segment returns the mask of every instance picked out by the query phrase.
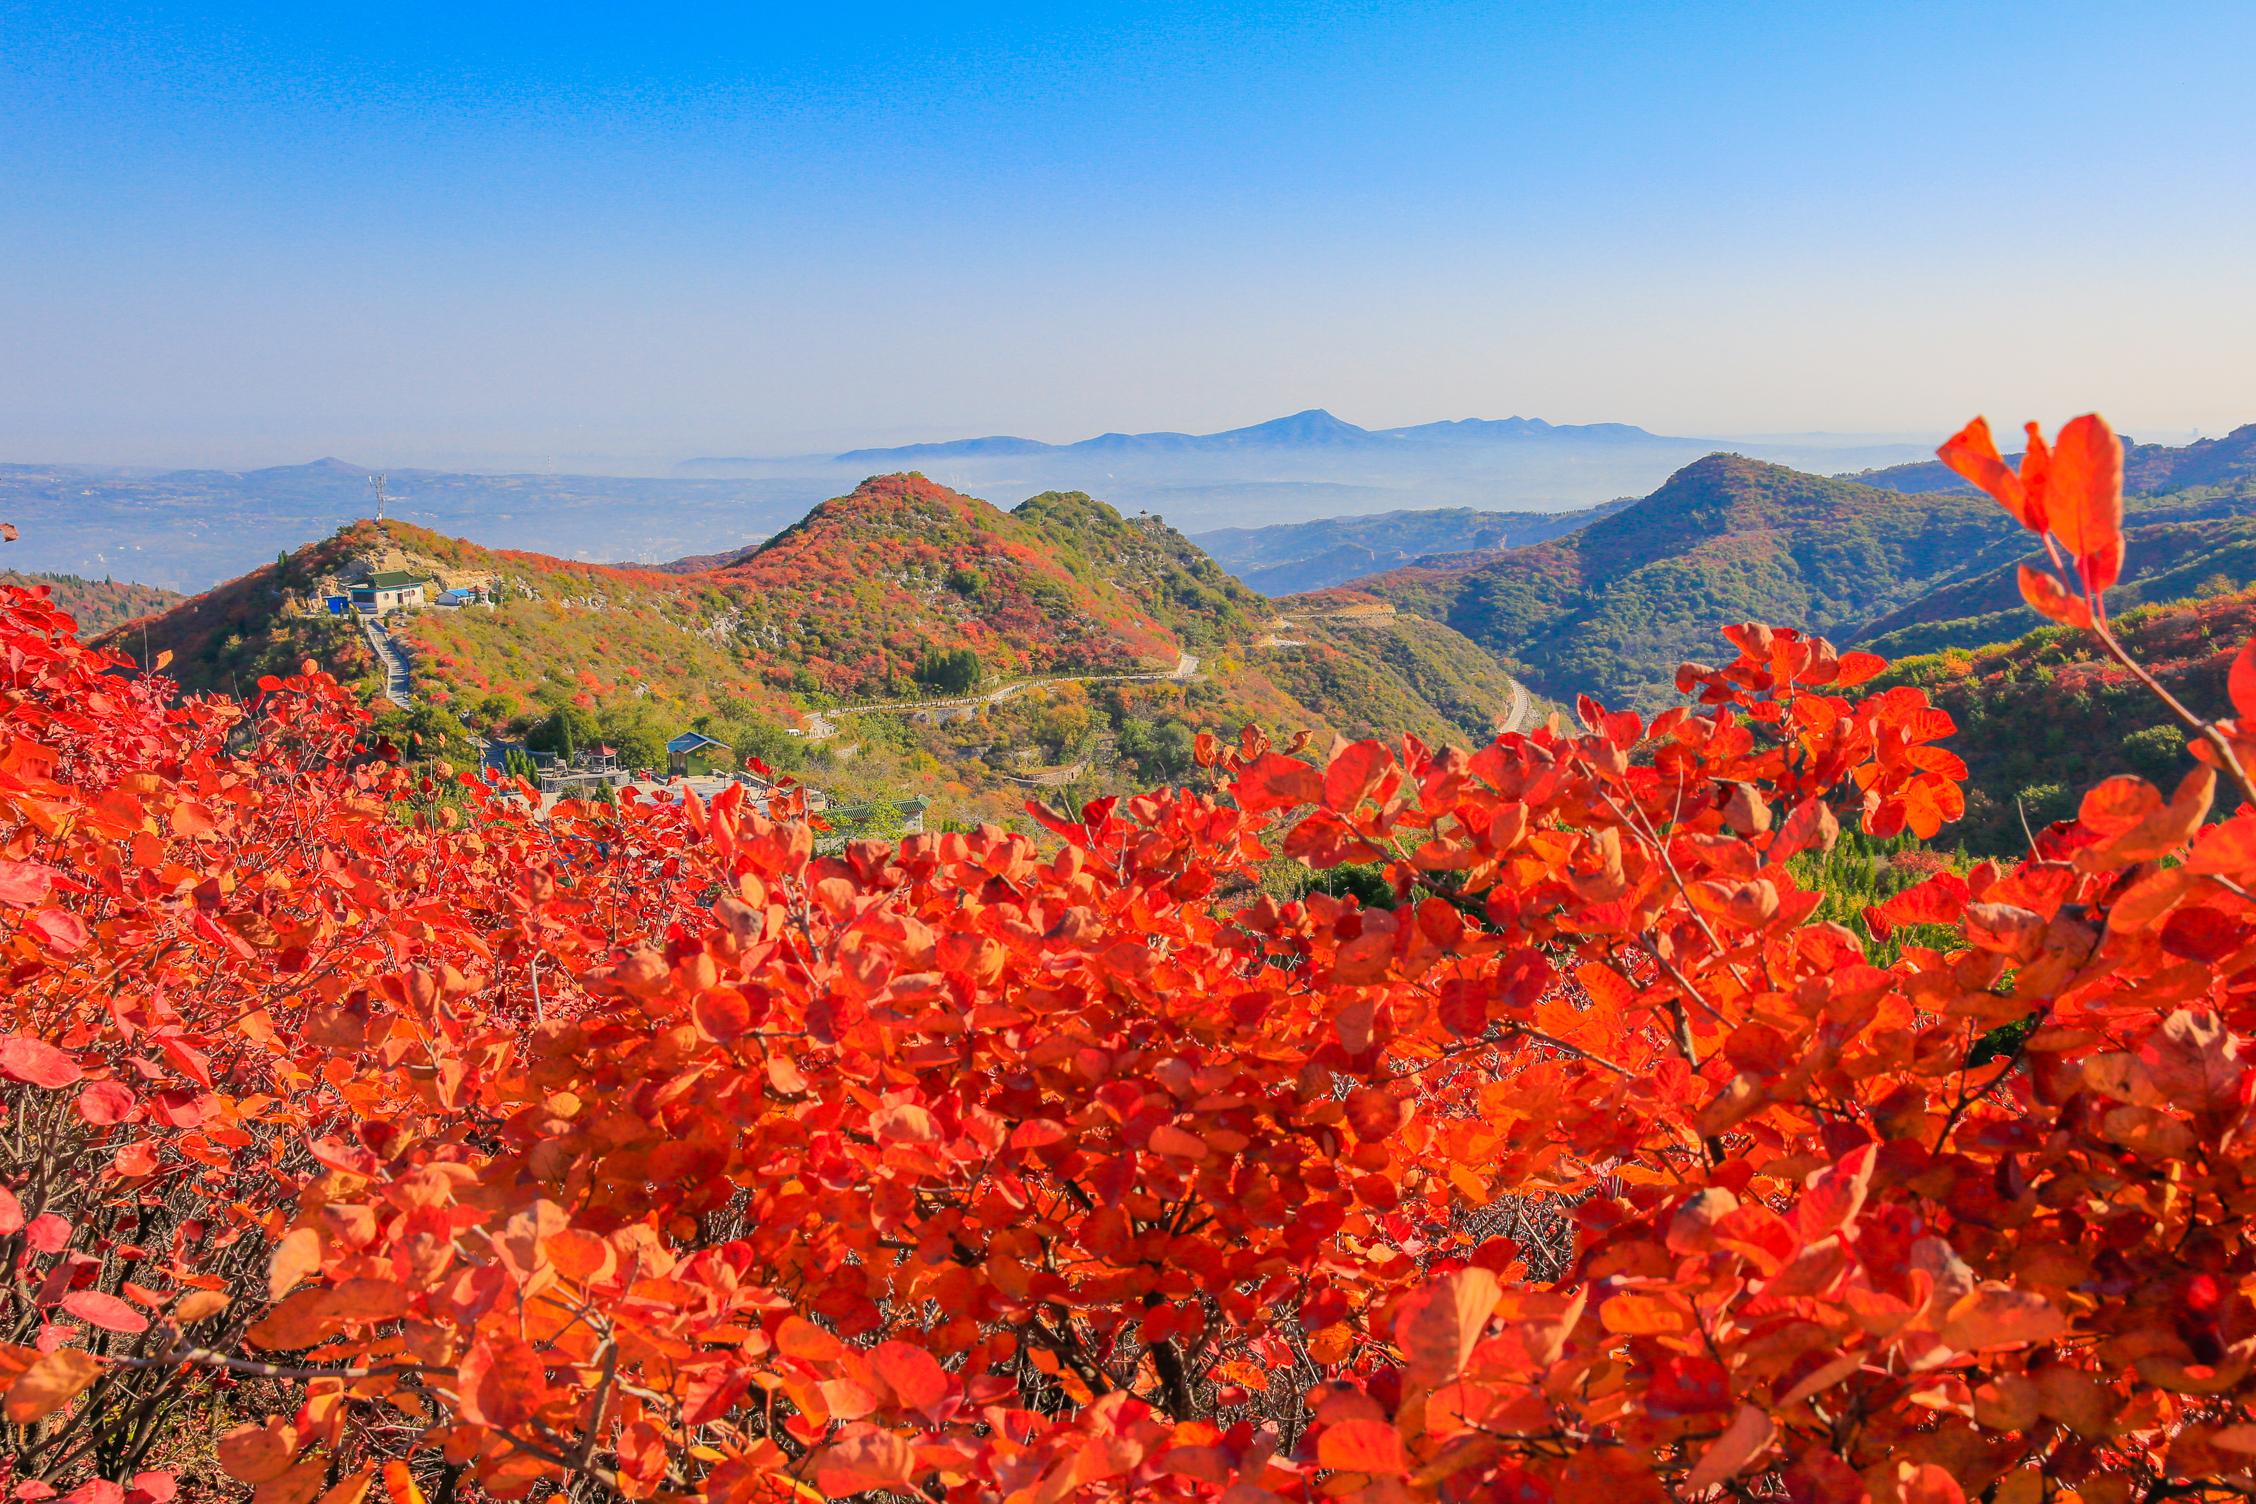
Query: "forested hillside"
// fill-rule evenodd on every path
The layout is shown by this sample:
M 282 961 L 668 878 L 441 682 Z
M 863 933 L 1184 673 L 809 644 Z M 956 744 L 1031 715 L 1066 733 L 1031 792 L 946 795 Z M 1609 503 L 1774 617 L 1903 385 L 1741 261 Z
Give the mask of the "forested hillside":
M 1276 596 L 1313 591 L 1433 556 L 1492 550 L 1544 541 L 1578 529 L 1633 503 L 1624 499 L 1572 512 L 1498 512 L 1461 507 L 1348 516 L 1254 528 L 1232 528 L 1197 534 L 1193 540 L 1226 569 L 1253 588 Z
M 477 586 L 489 598 L 465 606 L 394 611 L 384 619 L 390 646 L 409 663 L 420 739 L 466 749 L 470 732 L 549 745 L 611 745 L 632 768 L 664 765 L 664 743 L 688 728 L 814 777 L 845 798 L 938 795 L 953 816 L 1018 819 L 1029 786 L 1085 798 L 1186 771 L 1193 736 L 1258 723 L 1285 737 L 1413 733 L 1431 744 L 1484 741 L 1516 702 L 1513 682 L 1492 658 L 1441 624 L 1405 618 L 1353 630 L 1285 627 L 1269 603 L 1156 518 L 1129 518 L 1081 493 L 1044 493 L 1007 512 L 912 475 L 875 478 L 757 547 L 667 570 L 579 564 L 530 553 L 488 550 L 402 523 L 358 523 L 136 627 L 124 650 L 174 653 L 173 671 L 189 690 L 238 692 L 314 658 L 373 696 L 383 687 L 364 622 L 325 608 L 340 581 L 379 569 Z M 910 715 L 892 707 L 923 701 L 955 702 Z
M 177 593 L 160 587 L 107 579 L 94 580 L 74 575 L 0 570 L 0 586 L 44 587 L 58 607 L 69 613 L 89 637 L 120 623 L 163 609 L 181 599 Z
M 1489 649 L 1543 693 L 1562 699 L 1586 690 L 1614 702 L 1652 703 L 1670 694 L 1676 664 L 1711 651 L 1712 622 L 1768 618 L 1828 632 L 1914 598 L 1936 576 L 1989 549 L 2016 558 L 2024 548 L 1994 506 L 1958 496 L 1910 496 L 1718 454 L 1688 466 L 1652 495 L 1574 534 L 1485 558 L 1395 570 L 1358 583 L 1357 587 L 1448 624 Z
M 1540 691 L 1562 700 L 1587 691 L 1613 703 L 1657 704 L 1669 697 L 1675 664 L 1704 652 L 1701 624 L 1718 618 L 1786 621 L 1892 655 L 2012 638 L 2031 624 L 2015 583 L 2015 567 L 2039 555 L 2029 539 L 1945 466 L 1909 467 L 1853 479 L 1820 477 L 1735 456 L 1715 455 L 1684 468 L 1659 490 L 1570 535 L 1529 547 L 1422 562 L 1356 582 L 1356 586 L 1450 625 L 1489 649 Z M 2124 605 L 2177 599 L 2256 581 L 2256 425 L 2224 438 L 2186 447 L 2132 446 L 2126 472 L 2152 489 L 2124 501 L 2132 570 L 2117 593 Z

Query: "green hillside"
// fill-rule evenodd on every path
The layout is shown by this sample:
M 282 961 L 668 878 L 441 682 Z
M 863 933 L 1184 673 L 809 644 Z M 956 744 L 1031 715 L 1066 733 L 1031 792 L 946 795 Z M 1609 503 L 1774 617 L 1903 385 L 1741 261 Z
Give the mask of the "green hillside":
M 1676 665 L 1714 653 L 1714 623 L 1759 619 L 1829 633 L 1916 599 L 1936 577 L 1979 557 L 2018 558 L 2022 546 L 2010 521 L 1989 501 L 1948 495 L 1912 496 L 1728 455 L 1714 455 L 1685 468 L 1654 494 L 1570 536 L 1471 562 L 1414 567 L 1375 576 L 1357 587 L 1441 621 L 1491 650 L 1542 693 L 1564 699 L 1584 690 L 1616 703 L 1652 702 L 1670 697 Z
M 2126 576 L 2109 595 L 2116 610 L 2219 593 L 2256 580 L 2256 516 L 2242 515 L 2149 523 L 2126 528 Z M 1860 645 L 1892 658 L 2002 641 L 2026 630 L 2036 618 L 2020 595 L 2016 567 L 2006 564 L 1943 585 L 1905 607 L 1867 624 Z
M 1626 499 L 1575 512 L 1498 512 L 1456 507 L 1347 516 L 1253 528 L 1222 529 L 1197 535 L 1194 540 L 1224 567 L 1256 590 L 1282 595 L 1318 590 L 1381 571 L 1444 556 L 1489 551 L 1541 542 L 1581 528 L 1632 503 Z

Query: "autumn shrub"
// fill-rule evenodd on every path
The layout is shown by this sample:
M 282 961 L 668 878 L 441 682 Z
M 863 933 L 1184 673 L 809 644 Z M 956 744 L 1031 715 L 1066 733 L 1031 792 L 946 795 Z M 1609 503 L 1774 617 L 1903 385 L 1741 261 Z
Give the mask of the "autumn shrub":
M 1868 688 L 1881 662 L 1787 629 L 1730 627 L 1731 660 L 1680 671 L 1684 704 L 1648 718 L 1582 701 L 1578 727 L 1511 732 L 1475 752 L 1361 741 L 1316 764 L 1247 735 L 1196 741 L 1192 786 L 1042 814 L 1047 844 L 982 828 L 821 854 L 790 796 L 529 809 L 512 792 L 465 780 L 461 805 L 422 803 L 411 771 L 353 754 L 362 712 L 321 673 L 268 678 L 252 703 L 190 699 L 79 644 L 49 604 L 0 594 L 0 935 L 8 971 L 0 1252 L 10 1265 L 0 1370 L 14 1495 L 154 1504 L 187 1483 L 275 1504 L 470 1497 L 807 1498 L 1650 1501 L 1720 1497 L 1918 1504 L 2242 1497 L 2251 1486 L 2256 1319 L 2249 1032 L 2256 1024 L 2256 654 L 2235 665 L 2232 720 L 2183 719 L 2198 764 L 2172 792 L 2111 778 L 2017 859 L 1941 865 L 1842 924 L 1795 867 L 1841 838 L 1934 840 L 1962 808 L 1950 723 L 1916 687 Z M 1944 450 L 2056 550 L 2031 599 L 2108 644 L 2121 455 L 2104 426 L 2082 419 L 2012 473 L 1975 428 Z M 1277 859 L 1383 876 L 1390 903 L 1261 887 Z

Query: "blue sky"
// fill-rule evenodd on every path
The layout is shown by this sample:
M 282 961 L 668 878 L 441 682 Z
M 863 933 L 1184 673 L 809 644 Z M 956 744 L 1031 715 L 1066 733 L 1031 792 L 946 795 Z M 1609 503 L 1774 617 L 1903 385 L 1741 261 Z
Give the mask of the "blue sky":
M 2135 430 L 2218 429 L 2256 417 L 2256 276 L 2248 272 L 2256 176 L 2256 6 L 1793 5 L 1077 7 L 67 6 L 10 0 L 0 10 L 0 459 L 261 462 L 335 451 L 382 462 L 656 461 L 1001 430 L 1068 439 L 1106 428 L 1217 428 L 1318 404 L 1370 425 L 1518 413 L 1682 432 L 1941 431 L 1977 408 L 2007 420 L 2101 407 Z

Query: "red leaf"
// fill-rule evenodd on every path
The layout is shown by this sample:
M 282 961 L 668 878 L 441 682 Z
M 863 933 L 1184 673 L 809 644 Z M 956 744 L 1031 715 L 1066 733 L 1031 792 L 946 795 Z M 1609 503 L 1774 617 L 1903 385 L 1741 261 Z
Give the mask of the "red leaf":
M 1841 654 L 1834 682 L 1836 688 L 1852 688 L 1875 678 L 1889 666 L 1887 660 L 1878 654 L 1859 650 Z
M 0 903 L 18 907 L 27 907 L 44 899 L 53 888 L 53 870 L 39 864 L 0 859 Z
M 1658 1419 L 1673 1419 L 1693 1415 L 1732 1410 L 1732 1394 L 1728 1371 L 1712 1359 L 1694 1356 L 1674 1356 L 1659 1364 L 1645 1395 L 1646 1411 Z
M 525 1342 L 510 1337 L 476 1341 L 462 1360 L 456 1377 L 461 1414 L 476 1424 L 501 1427 L 518 1426 L 537 1412 L 548 1396 L 548 1383 L 539 1354 Z
M 81 1079 L 83 1073 L 72 1056 L 44 1041 L 27 1035 L 0 1036 L 0 1075 L 18 1082 L 58 1090 Z
M 2018 566 L 2019 587 L 2025 601 L 2034 609 L 2054 621 L 2074 627 L 2090 627 L 2092 619 L 2088 604 L 2081 597 L 2069 594 L 2051 574 L 2025 564 Z
M 1404 1298 L 1396 1318 L 1395 1341 L 1405 1356 L 1412 1381 L 1432 1387 L 1455 1378 L 1472 1352 L 1498 1303 L 1502 1289 L 1495 1275 L 1483 1268 L 1469 1268 L 1429 1281 Z
M 1275 809 L 1315 803 L 1323 796 L 1324 781 L 1314 768 L 1305 763 L 1273 753 L 1265 753 L 1243 771 L 1233 788 L 1238 804 L 1249 813 L 1259 814 Z
M 87 943 L 88 933 L 85 924 L 78 916 L 60 908 L 50 906 L 36 911 L 25 921 L 25 931 L 39 938 L 50 950 L 66 955 L 76 952 Z
M 907 1492 L 913 1475 L 914 1457 L 907 1440 L 890 1432 L 870 1431 L 843 1436 L 815 1457 L 814 1472 L 817 1486 L 831 1498 L 844 1498 L 878 1490 L 900 1493 Z
M 1393 765 L 1393 759 L 1384 746 L 1375 741 L 1359 741 L 1344 745 L 1328 765 L 1323 778 L 1324 804 L 1341 815 L 1351 815 L 1378 787 Z
M 2228 676 L 2228 692 L 2237 716 L 2245 720 L 2256 720 L 2256 638 L 2252 638 L 2235 657 Z
M 135 1104 L 135 1097 L 131 1091 L 115 1080 L 91 1082 L 81 1090 L 74 1104 L 78 1116 L 89 1125 L 108 1126 L 127 1120 Z
M 0 1185 L 0 1236 L 7 1236 L 24 1229 L 25 1223 L 20 1202 L 12 1190 Z
M 96 1327 L 117 1333 L 132 1334 L 146 1331 L 148 1321 L 125 1302 L 112 1295 L 92 1290 L 78 1290 L 65 1295 L 61 1301 L 62 1309 Z
M 901 1341 L 887 1341 L 871 1352 L 871 1367 L 892 1391 L 898 1406 L 914 1410 L 928 1410 L 945 1398 L 948 1390 L 947 1376 L 936 1360 L 923 1349 Z
M 1884 902 L 1865 909 L 1866 923 L 1876 937 L 1886 939 L 1898 925 L 1914 923 L 1955 923 L 1963 914 L 1971 894 L 1965 879 L 1954 872 L 1945 871 L 1894 895 Z
M 175 1035 L 164 1035 L 155 1038 L 159 1048 L 174 1065 L 199 1085 L 208 1089 L 213 1086 L 214 1080 L 207 1056 Z
M 1407 1462 L 1400 1436 L 1393 1426 L 1381 1420 L 1359 1418 L 1340 1421 L 1326 1428 L 1318 1438 L 1317 1459 L 1319 1466 L 1336 1471 L 1397 1476 L 1407 1471 Z
M 2051 529 L 2075 558 L 2081 575 L 2093 593 L 2104 591 L 2119 579 L 2123 557 L 2122 520 L 2123 452 L 2121 442 L 2100 416 L 2086 415 L 2070 421 L 2059 434 L 2053 448 L 2045 495 Z
M 1994 498 L 2025 526 L 2040 533 L 2046 524 L 2041 498 L 2032 498 L 2023 484 L 1998 453 L 1985 418 L 1977 417 L 1938 449 L 1938 456 L 1945 464 Z

